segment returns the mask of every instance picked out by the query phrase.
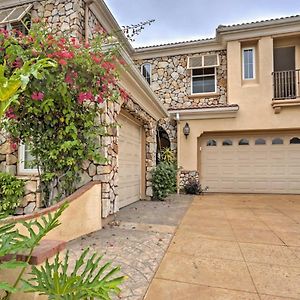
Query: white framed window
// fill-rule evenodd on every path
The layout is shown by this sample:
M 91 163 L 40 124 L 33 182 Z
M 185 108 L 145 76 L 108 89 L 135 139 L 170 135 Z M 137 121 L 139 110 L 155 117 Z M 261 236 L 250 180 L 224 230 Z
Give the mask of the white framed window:
M 243 48 L 242 51 L 242 58 L 243 76 L 243 80 L 251 80 L 255 79 L 255 71 L 256 73 L 255 66 L 255 48 L 253 47 L 249 47 L 251 48 Z
M 151 84 L 151 64 L 149 63 L 144 63 L 141 67 L 141 72 L 142 74 L 149 84 Z
M 22 143 L 19 146 L 18 156 L 19 156 L 18 170 L 18 174 L 21 175 L 36 175 L 38 172 L 38 170 L 36 166 L 32 166 L 32 163 L 34 158 L 31 153 L 29 146 Z
M 217 89 L 216 71 L 216 67 L 211 67 L 207 68 L 203 68 L 193 69 L 191 70 L 192 74 L 191 75 L 191 93 L 194 94 L 216 93 Z

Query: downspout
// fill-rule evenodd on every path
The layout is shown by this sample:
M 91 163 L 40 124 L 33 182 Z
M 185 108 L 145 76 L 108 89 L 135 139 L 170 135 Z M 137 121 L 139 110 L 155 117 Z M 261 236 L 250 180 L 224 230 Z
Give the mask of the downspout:
M 175 118 L 177 122 L 177 162 L 179 165 L 180 149 L 180 114 L 178 113 L 176 113 L 176 117 Z M 180 192 L 180 178 L 182 166 L 178 166 L 177 175 L 177 194 L 181 193 Z
M 91 4 L 92 4 L 94 0 L 87 0 L 85 3 L 85 10 L 84 14 L 85 22 L 84 27 L 85 25 L 85 43 L 88 43 L 89 41 L 89 23 L 88 25 L 89 18 L 89 8 Z

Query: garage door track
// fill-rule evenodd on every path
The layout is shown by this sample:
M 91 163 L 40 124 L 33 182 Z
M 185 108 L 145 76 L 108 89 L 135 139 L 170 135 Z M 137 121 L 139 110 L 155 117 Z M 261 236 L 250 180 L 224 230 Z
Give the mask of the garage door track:
M 183 219 L 146 295 L 146 300 L 192 300 L 199 299 L 204 300 L 251 299 L 271 300 L 300 299 L 300 196 L 288 195 L 246 195 L 214 194 L 196 197 Z

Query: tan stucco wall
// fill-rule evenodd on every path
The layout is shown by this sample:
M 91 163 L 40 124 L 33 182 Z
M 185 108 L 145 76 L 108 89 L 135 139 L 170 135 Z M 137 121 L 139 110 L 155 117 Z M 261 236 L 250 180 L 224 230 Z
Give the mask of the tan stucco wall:
M 50 212 L 52 213 L 65 202 L 69 202 L 69 206 L 63 213 L 59 220 L 61 225 L 49 232 L 45 239 L 52 240 L 70 241 L 79 237 L 90 233 L 102 229 L 101 208 L 101 182 L 97 183 L 90 183 L 80 189 L 64 201 L 59 203 L 58 205 L 23 217 L 12 217 L 11 221 L 29 221 L 35 219 L 41 220 L 42 215 L 46 216 Z M 19 222 L 16 226 L 20 231 L 21 234 L 28 235 L 28 231 Z
M 182 120 L 180 126 L 178 126 L 178 135 L 180 143 L 178 154 L 179 164 L 186 170 L 197 170 L 197 160 L 198 152 L 197 141 L 203 132 L 218 131 L 257 130 L 291 129 L 300 128 L 299 117 L 300 107 L 284 107 L 279 114 L 275 114 L 271 104 L 273 96 L 273 85 L 272 81 L 273 61 L 273 39 L 270 37 L 264 37 L 256 41 L 257 75 L 257 80 L 246 82 L 242 80 L 242 68 L 241 49 L 243 44 L 239 41 L 231 41 L 227 43 L 228 66 L 228 102 L 231 104 L 239 104 L 239 110 L 235 118 L 219 119 L 193 120 Z M 182 128 L 187 121 L 190 127 L 190 134 L 186 140 L 182 132 Z M 300 54 L 299 37 L 296 47 L 296 63 L 299 68 Z M 294 41 L 276 41 L 276 43 L 280 42 L 289 45 L 295 45 Z

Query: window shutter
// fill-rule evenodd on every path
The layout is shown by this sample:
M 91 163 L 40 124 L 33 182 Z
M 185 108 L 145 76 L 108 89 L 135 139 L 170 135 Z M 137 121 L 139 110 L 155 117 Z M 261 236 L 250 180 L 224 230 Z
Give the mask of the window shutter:
M 208 54 L 210 55 L 205 55 L 189 57 L 188 60 L 188 69 L 192 69 L 208 67 L 214 67 L 219 66 L 219 58 L 218 54 Z

